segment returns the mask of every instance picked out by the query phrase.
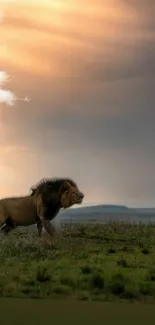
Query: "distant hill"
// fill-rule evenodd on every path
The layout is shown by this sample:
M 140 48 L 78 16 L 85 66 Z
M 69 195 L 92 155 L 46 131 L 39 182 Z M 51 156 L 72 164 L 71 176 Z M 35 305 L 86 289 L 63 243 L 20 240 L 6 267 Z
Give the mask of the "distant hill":
M 103 222 L 107 220 L 112 220 L 125 219 L 133 221 L 140 220 L 140 218 L 148 218 L 145 220 L 149 220 L 149 217 L 154 220 L 155 216 L 155 208 L 130 208 L 126 206 L 120 205 L 95 205 L 97 206 L 93 206 L 74 208 L 60 211 L 60 216 L 61 220 L 65 221 L 69 220 L 76 221 L 92 221 L 90 220 L 96 221 Z
M 122 205 L 94 205 L 96 206 L 79 207 L 80 208 L 69 209 L 64 211 L 63 213 L 75 214 L 79 213 L 78 214 L 84 213 L 86 214 L 103 213 L 126 213 L 131 211 L 132 210 L 127 207 Z
M 104 214 L 114 213 L 119 214 L 117 213 L 126 214 L 137 214 L 135 215 L 144 214 L 155 214 L 155 208 L 130 208 L 126 206 L 120 205 L 96 205 L 94 206 L 82 207 L 71 209 L 64 210 L 60 212 L 65 217 L 66 215 L 70 216 L 81 215 Z

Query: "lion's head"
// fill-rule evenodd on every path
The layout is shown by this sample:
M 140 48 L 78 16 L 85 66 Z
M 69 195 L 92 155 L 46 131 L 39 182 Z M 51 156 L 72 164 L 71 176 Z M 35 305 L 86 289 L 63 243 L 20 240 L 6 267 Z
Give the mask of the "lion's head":
M 61 179 L 55 178 L 57 179 L 45 180 L 41 181 L 38 185 L 30 189 L 32 191 L 31 195 L 39 195 L 39 193 L 42 197 L 43 204 L 50 206 L 54 205 L 65 209 L 70 207 L 74 205 L 75 204 L 81 204 L 83 200 L 84 196 L 84 194 L 80 191 L 79 190 L 76 184 L 70 179 L 63 178 Z
M 83 200 L 84 196 L 84 194 L 80 191 L 79 190 L 77 186 L 73 181 L 69 180 L 64 180 L 64 183 L 62 185 L 60 190 L 61 194 L 61 205 L 64 209 L 73 206 L 75 204 L 81 204 Z

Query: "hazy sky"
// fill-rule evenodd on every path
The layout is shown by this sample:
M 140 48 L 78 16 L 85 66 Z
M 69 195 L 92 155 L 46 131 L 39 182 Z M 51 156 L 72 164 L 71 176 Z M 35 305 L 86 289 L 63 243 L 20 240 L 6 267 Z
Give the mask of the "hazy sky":
M 18 101 L 15 106 L 11 107 L 0 103 L 0 197 L 19 194 L 27 194 L 30 187 L 43 177 L 68 176 L 74 179 L 85 194 L 84 204 L 110 203 L 134 206 L 155 206 L 155 52 L 155 0 L 78 0 L 10 1 L 0 0 L 0 9 L 5 11 L 4 18 L 0 25 L 0 71 L 6 71 L 13 79 L 5 86 L 21 97 L 28 95 L 32 100 L 27 103 Z

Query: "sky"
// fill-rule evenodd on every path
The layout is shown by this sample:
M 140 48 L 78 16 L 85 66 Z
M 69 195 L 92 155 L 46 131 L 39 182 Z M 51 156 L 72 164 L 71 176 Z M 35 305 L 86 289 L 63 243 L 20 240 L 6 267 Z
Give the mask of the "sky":
M 0 72 L 5 71 L 11 79 L 1 88 L 1 92 L 8 90 L 20 98 L 27 96 L 32 99 L 28 102 L 16 99 L 13 106 L 4 101 L 0 103 L 0 197 L 20 195 L 26 195 L 29 191 L 30 187 L 44 177 L 69 177 L 74 179 L 80 188 L 85 194 L 83 205 L 98 204 L 121 204 L 130 206 L 145 207 L 155 207 L 155 129 L 154 125 L 155 114 L 155 0 L 60 0 L 42 0 L 12 1 L 0 0 L 0 12 L 4 18 L 0 20 Z

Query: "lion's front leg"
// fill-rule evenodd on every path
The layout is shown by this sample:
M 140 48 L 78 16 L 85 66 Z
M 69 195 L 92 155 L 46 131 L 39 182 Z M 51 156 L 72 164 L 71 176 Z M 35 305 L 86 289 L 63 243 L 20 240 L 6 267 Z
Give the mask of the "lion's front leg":
M 43 205 L 41 196 L 37 198 L 37 213 L 39 217 L 40 221 L 38 221 L 38 223 L 41 222 L 41 223 L 45 229 L 50 235 L 52 238 L 52 242 L 55 242 L 56 240 L 56 236 L 55 229 L 51 223 L 50 224 L 50 220 L 46 219 L 45 218 L 47 211 L 46 207 Z
M 52 238 L 52 242 L 55 243 L 57 239 L 55 228 L 53 226 L 50 222 L 49 220 L 43 219 L 42 218 L 43 225 L 45 229 L 50 235 Z

